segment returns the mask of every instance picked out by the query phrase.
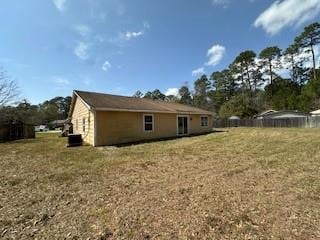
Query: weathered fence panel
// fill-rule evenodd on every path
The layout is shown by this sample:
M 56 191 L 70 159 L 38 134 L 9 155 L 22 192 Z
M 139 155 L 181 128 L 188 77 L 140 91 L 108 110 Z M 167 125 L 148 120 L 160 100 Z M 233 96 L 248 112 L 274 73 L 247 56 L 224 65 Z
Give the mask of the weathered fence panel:
M 218 119 L 213 121 L 213 127 L 215 128 L 219 128 L 242 127 L 250 127 L 273 128 L 320 128 L 320 117 L 307 117 L 303 118 L 298 118 L 276 119 L 241 119 L 237 120 L 235 119 L 231 120 L 227 119 Z
M 35 135 L 34 126 L 26 124 L 20 123 L 3 123 L 5 124 L 0 124 L 0 142 L 6 141 L 10 141 L 15 140 L 27 138 L 35 138 Z

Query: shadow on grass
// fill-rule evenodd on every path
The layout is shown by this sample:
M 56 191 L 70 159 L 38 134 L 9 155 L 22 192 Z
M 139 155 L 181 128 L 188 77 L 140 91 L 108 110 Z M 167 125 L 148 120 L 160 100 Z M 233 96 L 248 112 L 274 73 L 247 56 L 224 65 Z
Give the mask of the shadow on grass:
M 153 139 L 143 140 L 131 142 L 125 143 L 111 145 L 113 146 L 121 148 L 121 147 L 125 147 L 137 145 L 148 143 L 160 142 L 174 140 L 182 138 L 192 138 L 200 136 L 208 135 L 214 133 L 219 133 L 228 132 L 226 131 L 217 130 L 213 130 L 211 131 L 206 133 L 196 134 L 192 134 L 185 136 L 176 136 L 163 138 Z
M 229 132 L 226 130 L 222 130 L 218 129 L 220 130 L 214 129 L 213 129 L 212 133 L 222 133 Z
M 10 140 L 4 139 L 6 140 L 0 140 L 0 144 L 24 144 L 28 143 L 39 142 L 39 139 L 35 138 L 28 138 L 24 139 L 20 139 Z

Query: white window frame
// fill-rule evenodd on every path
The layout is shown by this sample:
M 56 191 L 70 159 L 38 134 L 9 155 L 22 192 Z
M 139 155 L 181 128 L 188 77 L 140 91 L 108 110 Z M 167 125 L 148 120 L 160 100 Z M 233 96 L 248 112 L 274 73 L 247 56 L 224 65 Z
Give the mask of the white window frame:
M 86 125 L 86 119 L 84 116 L 82 119 L 82 130 L 84 134 L 86 129 L 85 123 Z
M 76 119 L 75 126 L 76 124 L 75 129 L 78 133 L 78 119 Z
M 200 127 L 204 128 L 208 128 L 209 126 L 209 116 L 205 115 L 201 115 L 203 116 L 200 116 Z M 203 117 L 207 118 L 207 125 L 203 126 L 202 123 L 202 118 L 205 118 Z
M 154 114 L 143 114 L 143 132 L 153 132 L 154 130 Z M 145 116 L 151 116 L 152 118 L 152 130 L 145 130 L 145 124 L 146 124 L 145 120 Z M 151 123 L 149 122 L 148 122 L 149 124 Z

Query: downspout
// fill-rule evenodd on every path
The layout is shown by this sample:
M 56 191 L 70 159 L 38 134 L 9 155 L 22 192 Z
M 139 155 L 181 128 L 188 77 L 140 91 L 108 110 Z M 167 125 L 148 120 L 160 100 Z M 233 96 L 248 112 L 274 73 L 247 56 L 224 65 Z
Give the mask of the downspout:
M 90 117 L 90 110 L 88 110 L 88 128 L 84 136 L 83 135 L 83 140 L 88 137 L 90 129 L 90 124 L 91 126 L 90 122 L 91 124 Z
M 97 123 L 96 110 L 93 110 L 94 120 L 94 144 L 93 144 L 95 148 L 97 145 Z

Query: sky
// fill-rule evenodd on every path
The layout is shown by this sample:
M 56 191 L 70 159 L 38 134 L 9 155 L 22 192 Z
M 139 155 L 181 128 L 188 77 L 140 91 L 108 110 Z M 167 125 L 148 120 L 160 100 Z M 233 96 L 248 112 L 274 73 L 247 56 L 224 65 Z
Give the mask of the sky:
M 192 87 L 194 82 L 199 76 L 226 68 L 241 51 L 250 49 L 258 53 L 267 46 L 277 45 L 285 49 L 303 29 L 305 25 L 320 20 L 320 0 L 160 0 L 46 0 L 0 0 L 0 66 L 10 78 L 16 80 L 20 88 L 21 96 L 35 105 L 53 97 L 71 95 L 73 89 L 131 96 L 138 90 L 143 92 L 158 89 L 167 94 L 176 94 L 179 87 L 185 83 Z

